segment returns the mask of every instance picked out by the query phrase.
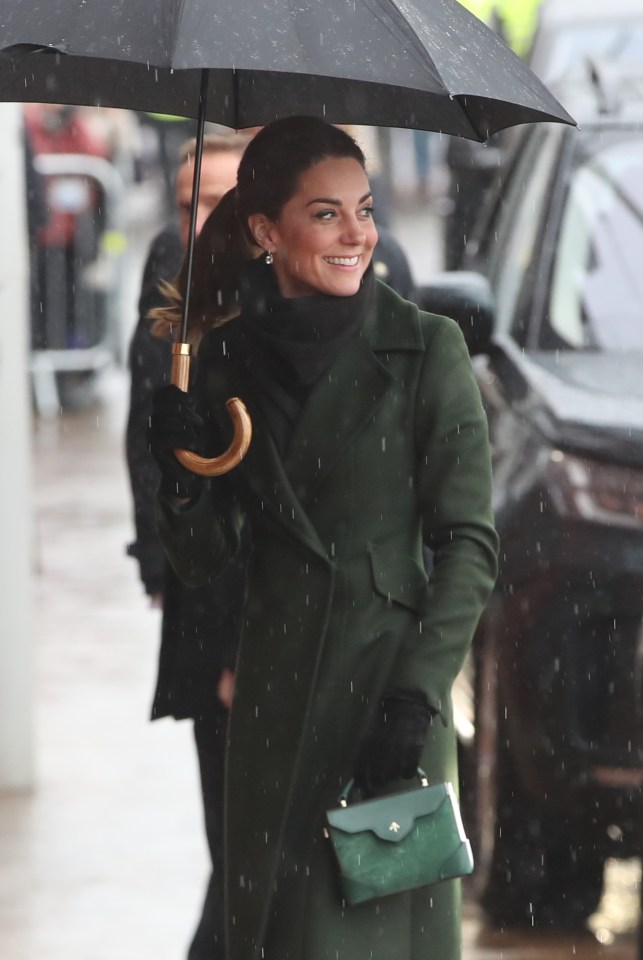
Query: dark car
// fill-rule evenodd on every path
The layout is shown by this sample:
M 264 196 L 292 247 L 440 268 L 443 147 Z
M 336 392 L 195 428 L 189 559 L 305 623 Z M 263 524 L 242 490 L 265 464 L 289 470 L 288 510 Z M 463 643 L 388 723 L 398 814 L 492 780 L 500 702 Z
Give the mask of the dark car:
M 501 539 L 501 573 L 474 645 L 476 783 L 463 783 L 465 804 L 474 802 L 479 822 L 479 872 L 484 910 L 497 923 L 580 927 L 599 903 L 605 857 L 631 857 L 641 853 L 641 684 L 643 660 L 643 65 L 604 76 L 596 72 L 557 93 L 579 122 L 581 130 L 542 124 L 523 133 L 492 200 L 465 255 L 468 272 L 441 275 L 418 293 L 423 306 L 456 317 L 468 339 L 489 419 L 494 465 L 496 519 Z
M 574 68 L 590 62 L 619 63 L 643 60 L 643 3 L 639 0 L 611 0 L 610 4 L 599 0 L 544 0 L 538 10 L 538 24 L 528 58 L 529 65 L 540 78 L 548 84 L 559 80 Z M 446 157 L 450 173 L 449 204 L 444 226 L 444 261 L 446 270 L 461 268 L 464 251 L 479 211 L 481 195 L 490 187 L 511 146 L 515 133 L 511 129 L 497 134 L 486 144 L 449 137 Z

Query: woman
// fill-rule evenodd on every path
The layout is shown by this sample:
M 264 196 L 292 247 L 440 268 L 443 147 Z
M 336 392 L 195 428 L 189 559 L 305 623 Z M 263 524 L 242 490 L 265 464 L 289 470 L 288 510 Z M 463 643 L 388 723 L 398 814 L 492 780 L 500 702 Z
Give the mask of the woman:
M 322 834 L 323 816 L 353 773 L 366 792 L 414 774 L 419 761 L 433 782 L 457 777 L 450 690 L 495 577 L 497 544 L 490 506 L 490 472 L 486 423 L 463 339 L 454 322 L 419 311 L 373 278 L 369 265 L 376 236 L 362 152 L 346 133 L 313 118 L 293 118 L 272 123 L 255 137 L 241 159 L 236 190 L 223 200 L 200 234 L 191 300 L 193 326 L 216 326 L 201 342 L 195 390 L 189 398 L 170 386 L 157 393 L 151 432 L 151 446 L 163 469 L 158 511 L 162 536 L 175 569 L 189 583 L 202 583 L 217 574 L 236 551 L 245 526 L 252 546 L 227 761 L 226 855 L 227 929 L 229 960 L 455 960 L 459 954 L 459 886 L 455 881 L 347 909 L 340 902 L 330 849 Z M 225 399 L 235 395 L 245 400 L 254 423 L 254 439 L 242 465 L 224 477 L 205 481 L 180 467 L 170 451 L 179 446 L 212 456 L 230 441 Z M 422 563 L 423 542 L 435 552 L 429 582 Z

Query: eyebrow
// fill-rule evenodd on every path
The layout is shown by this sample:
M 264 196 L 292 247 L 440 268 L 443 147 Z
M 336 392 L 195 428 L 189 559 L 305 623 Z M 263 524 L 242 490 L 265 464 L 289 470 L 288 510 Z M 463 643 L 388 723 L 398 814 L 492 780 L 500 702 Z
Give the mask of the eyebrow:
M 318 198 L 315 198 L 309 201 L 306 205 L 307 206 L 317 203 L 333 205 L 340 207 L 343 205 L 341 200 L 334 198 L 329 198 L 322 197 Z M 359 199 L 358 203 L 360 204 L 372 197 L 372 191 L 370 191 Z

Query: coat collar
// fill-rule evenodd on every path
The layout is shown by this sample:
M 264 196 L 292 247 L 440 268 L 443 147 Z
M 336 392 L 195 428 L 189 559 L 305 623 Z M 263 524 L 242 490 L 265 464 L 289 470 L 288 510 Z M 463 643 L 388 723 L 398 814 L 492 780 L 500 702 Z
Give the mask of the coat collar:
M 376 306 L 367 317 L 363 329 L 363 334 L 374 352 L 421 351 L 426 349 L 417 306 L 403 299 L 383 282 L 376 281 Z
M 290 481 L 299 500 L 305 502 L 311 497 L 358 434 L 370 420 L 386 393 L 392 380 L 391 374 L 378 360 L 365 336 L 360 333 L 347 344 L 324 376 L 315 384 L 306 401 L 295 427 L 284 463 Z
M 247 484 L 276 521 L 326 559 L 328 554 L 306 512 L 305 506 L 348 447 L 371 419 L 394 379 L 377 354 L 383 352 L 424 350 L 424 345 L 417 308 L 402 299 L 389 288 L 378 281 L 375 309 L 370 311 L 361 333 L 348 343 L 326 373 L 313 387 L 303 408 L 284 459 L 279 456 L 253 384 L 244 367 L 244 339 L 242 326 L 233 322 L 219 329 L 205 341 L 199 359 L 203 364 L 213 357 L 217 357 L 216 376 L 212 381 L 217 398 L 213 412 L 223 436 L 229 436 L 230 426 L 224 402 L 231 396 L 239 396 L 247 405 L 253 424 L 253 437 L 247 455 L 237 469 Z

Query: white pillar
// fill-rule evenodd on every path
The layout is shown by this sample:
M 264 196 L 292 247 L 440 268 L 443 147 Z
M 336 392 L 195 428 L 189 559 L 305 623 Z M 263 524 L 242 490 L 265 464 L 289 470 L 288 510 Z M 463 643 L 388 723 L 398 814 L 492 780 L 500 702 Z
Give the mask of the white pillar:
M 32 428 L 29 397 L 28 359 L 29 336 L 28 251 L 26 228 L 26 200 L 21 115 L 18 105 L 1 103 L 0 108 L 0 204 L 2 231 L 0 262 L 0 504 L 0 790 L 26 789 L 33 784 L 34 767 L 33 680 L 32 560 L 30 458 Z

